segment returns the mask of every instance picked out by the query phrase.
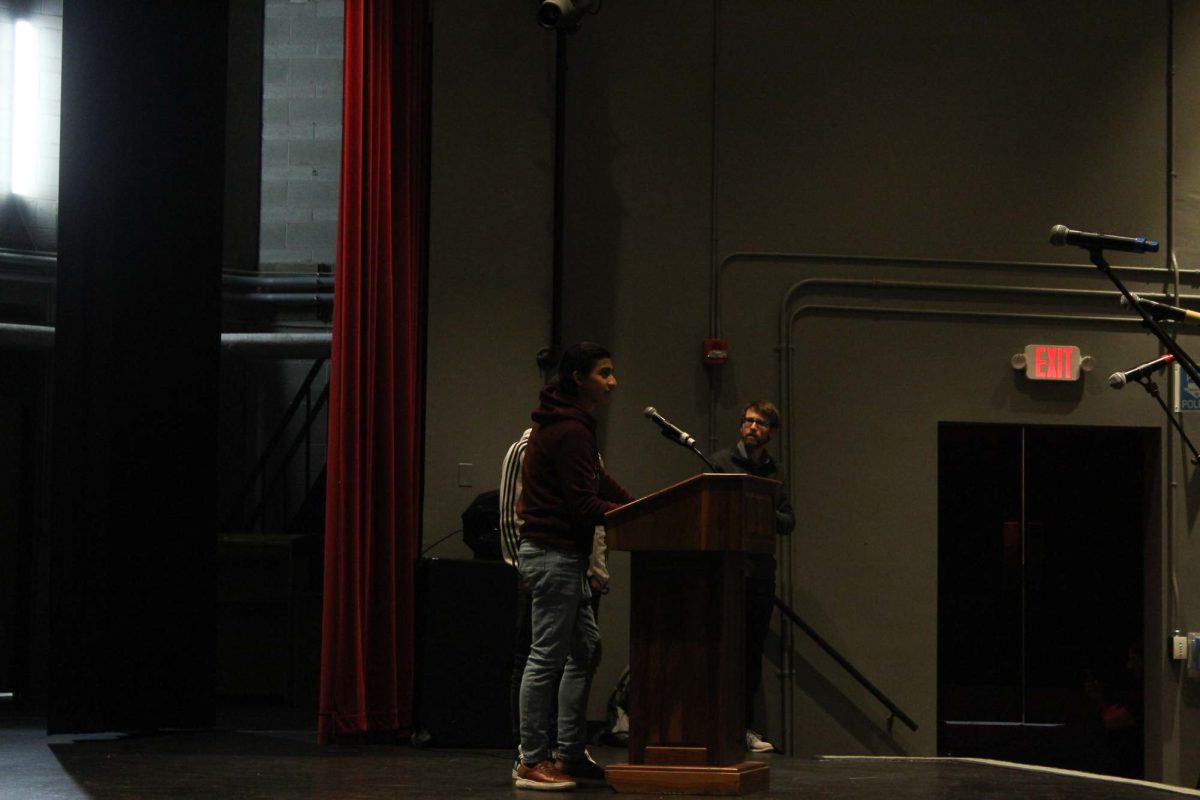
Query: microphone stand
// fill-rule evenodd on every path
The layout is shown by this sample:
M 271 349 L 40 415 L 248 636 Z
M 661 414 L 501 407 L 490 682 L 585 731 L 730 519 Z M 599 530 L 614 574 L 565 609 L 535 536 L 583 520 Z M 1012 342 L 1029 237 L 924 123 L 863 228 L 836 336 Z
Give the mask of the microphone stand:
M 1200 385 L 1200 369 L 1195 362 L 1164 330 L 1158 322 L 1135 298 L 1114 273 L 1104 257 L 1102 247 L 1089 247 L 1089 252 L 1092 263 L 1105 275 L 1110 279 L 1125 299 L 1128 305 L 1136 310 L 1143 320 L 1144 326 L 1150 330 L 1165 348 L 1191 377 L 1194 382 Z
M 1137 381 L 1158 403 L 1170 421 L 1192 453 L 1192 463 L 1200 466 L 1200 455 L 1175 416 L 1170 410 L 1161 397 L 1156 383 L 1147 377 Z
M 1200 369 L 1190 355 L 1169 336 L 1152 314 L 1143 307 L 1115 274 L 1103 255 L 1103 249 L 1097 246 L 1088 248 L 1091 262 L 1114 284 L 1130 307 L 1135 309 L 1142 318 L 1144 326 L 1152 332 L 1162 345 L 1174 358 L 1188 374 L 1196 384 L 1200 385 Z M 1200 465 L 1200 456 L 1175 416 L 1162 399 L 1154 382 L 1148 378 L 1137 380 L 1159 404 L 1192 453 L 1192 463 Z
M 661 434 L 670 441 L 680 445 L 693 452 L 706 464 L 711 472 L 718 472 L 715 466 L 694 444 L 689 446 L 678 439 L 669 431 L 664 429 L 660 429 Z

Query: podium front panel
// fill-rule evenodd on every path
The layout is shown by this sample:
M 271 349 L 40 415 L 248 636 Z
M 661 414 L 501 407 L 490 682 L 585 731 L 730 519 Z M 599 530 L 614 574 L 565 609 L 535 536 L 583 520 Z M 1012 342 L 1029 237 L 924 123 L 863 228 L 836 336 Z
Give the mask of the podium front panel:
M 736 553 L 677 553 L 635 552 L 632 557 L 631 670 L 630 693 L 631 725 L 629 743 L 630 764 L 693 764 L 728 765 L 744 760 L 744 555 Z

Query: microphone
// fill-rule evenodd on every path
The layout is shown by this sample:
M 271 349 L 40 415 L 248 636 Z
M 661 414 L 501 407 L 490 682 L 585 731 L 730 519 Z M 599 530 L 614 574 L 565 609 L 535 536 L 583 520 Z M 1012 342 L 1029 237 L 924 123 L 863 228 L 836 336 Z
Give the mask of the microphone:
M 1108 378 L 1108 384 L 1115 389 L 1123 388 L 1130 381 L 1136 381 L 1151 374 L 1157 370 L 1174 361 L 1174 355 L 1166 354 L 1159 358 L 1141 365 L 1125 372 L 1116 372 Z
M 1125 237 L 1071 230 L 1063 225 L 1056 225 L 1051 228 L 1050 243 L 1056 246 L 1073 245 L 1089 249 L 1108 249 L 1134 253 L 1156 252 L 1160 249 L 1158 242 L 1141 237 Z
M 649 419 L 660 428 L 663 435 L 670 440 L 682 446 L 693 449 L 695 448 L 695 440 L 692 436 L 673 425 L 658 413 L 654 407 L 648 405 L 643 412 L 644 416 Z
M 1174 321 L 1200 324 L 1200 313 L 1180 307 L 1149 300 L 1133 294 L 1135 301 L 1156 319 L 1169 319 Z M 1124 306 L 1128 304 L 1126 298 L 1122 296 L 1121 301 Z

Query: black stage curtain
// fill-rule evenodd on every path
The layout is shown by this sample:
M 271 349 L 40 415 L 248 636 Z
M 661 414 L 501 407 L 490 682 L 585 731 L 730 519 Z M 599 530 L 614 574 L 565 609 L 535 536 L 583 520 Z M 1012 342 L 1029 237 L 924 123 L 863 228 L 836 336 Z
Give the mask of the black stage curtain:
M 115 4 L 104 0 L 68 0 L 64 9 L 58 310 L 55 354 L 52 577 L 48 718 L 49 733 L 209 726 L 214 718 L 214 569 L 216 530 L 216 473 L 227 4 L 224 0 L 145 0 Z

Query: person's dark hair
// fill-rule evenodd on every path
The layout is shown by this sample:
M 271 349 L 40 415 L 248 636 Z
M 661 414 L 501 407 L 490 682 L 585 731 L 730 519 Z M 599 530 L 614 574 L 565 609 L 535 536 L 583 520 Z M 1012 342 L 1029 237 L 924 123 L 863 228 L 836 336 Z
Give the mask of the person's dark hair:
M 772 402 L 764 400 L 753 400 L 745 405 L 742 411 L 742 417 L 744 417 L 746 412 L 752 409 L 762 416 L 767 422 L 772 430 L 778 429 L 780 425 L 780 416 L 778 410 Z
M 555 382 L 556 378 L 556 367 L 559 360 L 560 350 L 558 346 L 552 345 L 541 348 L 537 353 L 535 358 L 541 379 L 544 384 L 549 384 Z
M 557 371 L 556 386 L 559 392 L 571 396 L 577 396 L 579 392 L 579 386 L 575 381 L 573 377 L 577 371 L 582 377 L 590 374 L 597 362 L 602 359 L 612 357 L 610 352 L 601 345 L 591 342 L 581 342 L 569 346 L 564 352 L 559 362 Z

